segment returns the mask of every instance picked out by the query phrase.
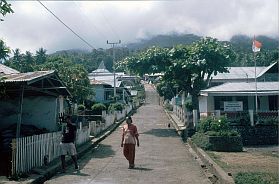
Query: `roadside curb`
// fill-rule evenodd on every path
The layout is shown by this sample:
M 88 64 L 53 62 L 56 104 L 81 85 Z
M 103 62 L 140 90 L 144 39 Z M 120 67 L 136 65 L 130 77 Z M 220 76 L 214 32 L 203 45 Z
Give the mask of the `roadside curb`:
M 213 176 L 212 178 L 208 178 L 214 183 L 227 184 L 233 184 L 235 183 L 232 177 L 230 176 L 217 164 L 207 155 L 207 153 L 200 148 L 195 145 L 196 144 L 192 142 L 191 138 L 187 138 L 187 143 L 190 147 L 200 159 L 202 163 L 201 166 L 202 167 L 206 167 Z M 180 135 L 182 139 L 183 137 L 183 130 L 179 128 L 177 124 L 173 118 L 171 116 L 168 111 L 165 110 L 165 112 L 167 116 L 176 130 L 179 136 Z
M 172 124 L 173 126 L 176 130 L 176 132 L 179 133 L 177 134 L 181 136 L 182 135 L 182 131 L 179 127 L 175 121 L 171 116 L 168 111 L 167 112 L 164 108 L 164 110 L 168 118 Z
M 217 177 L 217 183 L 226 184 L 233 184 L 235 183 L 232 177 L 227 174 L 223 169 L 210 158 L 205 151 L 200 148 L 196 146 L 196 144 L 192 142 L 191 138 L 188 138 L 187 141 L 188 144 L 195 152 L 200 158 L 203 163 L 204 163 L 211 173 Z
M 61 170 L 61 167 L 60 158 L 57 158 L 50 163 L 49 166 L 41 166 L 43 167 L 33 169 L 34 173 L 38 173 L 36 174 L 31 174 L 28 180 L 18 182 L 18 183 L 27 184 L 40 184 L 57 174 L 57 172 Z M 87 153 L 87 152 L 95 147 L 108 136 L 122 124 L 125 120 L 125 118 L 121 119 L 110 126 L 101 134 L 97 137 L 78 147 L 77 146 L 78 157 L 81 157 Z M 66 164 L 68 165 L 72 163 L 72 159 L 70 157 L 66 157 Z M 135 111 L 133 109 L 127 116 L 131 116 Z

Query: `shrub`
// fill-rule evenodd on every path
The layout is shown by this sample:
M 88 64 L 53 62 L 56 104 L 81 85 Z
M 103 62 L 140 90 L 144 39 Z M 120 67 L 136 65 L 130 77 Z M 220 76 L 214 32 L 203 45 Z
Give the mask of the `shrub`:
M 214 131 L 209 131 L 205 133 L 206 135 L 211 136 L 222 136 L 226 137 L 235 136 L 240 136 L 240 135 L 237 131 L 231 130 L 227 130 L 225 131 L 218 131 L 220 132 Z
M 78 111 L 84 111 L 85 110 L 85 106 L 82 104 L 78 105 L 78 109 L 77 107 Z
M 117 103 L 110 104 L 109 109 L 111 111 L 122 111 L 124 109 L 124 105 L 121 103 L 117 102 Z
M 236 184 L 273 184 L 277 183 L 276 178 L 274 178 L 265 173 L 261 173 L 247 172 L 241 172 L 237 174 L 234 179 Z
M 170 103 L 166 103 L 164 107 L 165 107 L 165 109 L 169 111 L 173 111 L 173 107 Z
M 212 123 L 213 119 L 212 117 L 208 117 L 208 118 L 201 119 L 198 124 L 198 131 L 200 132 L 204 132 L 202 133 L 209 131 L 210 131 L 211 125 L 211 121 Z
M 200 132 L 215 131 L 215 132 L 228 131 L 230 128 L 227 120 L 226 117 L 222 116 L 218 119 L 214 119 L 213 117 L 210 117 L 203 119 L 199 122 L 199 126 L 198 129 Z
M 95 104 L 90 108 L 94 111 L 102 111 L 107 109 L 105 105 L 101 103 L 96 103 L 98 104 Z
M 192 138 L 193 142 L 199 147 L 205 150 L 210 150 L 212 146 L 209 142 L 208 137 L 209 136 L 207 136 L 203 133 L 198 132 L 196 133 L 192 136 Z

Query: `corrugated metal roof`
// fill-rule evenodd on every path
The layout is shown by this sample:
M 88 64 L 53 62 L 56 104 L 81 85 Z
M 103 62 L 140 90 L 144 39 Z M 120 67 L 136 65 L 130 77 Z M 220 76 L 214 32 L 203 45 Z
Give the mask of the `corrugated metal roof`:
M 267 67 L 263 70 L 262 71 L 262 72 L 258 74 L 258 77 L 260 77 L 264 74 L 275 65 L 279 63 L 277 62 L 274 63 Z
M 93 85 L 109 85 L 113 87 L 114 87 L 114 81 L 113 77 L 111 78 L 102 79 L 98 78 L 98 80 L 94 79 L 95 80 L 90 80 L 90 83 Z M 122 82 L 123 81 L 120 81 L 116 80 L 116 87 L 120 87 L 120 86 Z
M 9 67 L 2 64 L 0 64 L 0 74 L 4 74 L 5 75 L 9 74 L 20 73 L 20 72 L 14 69 Z
M 255 83 L 255 82 L 246 83 L 244 82 L 240 82 L 238 83 L 225 83 L 221 85 L 213 87 L 203 90 L 201 90 L 201 95 L 204 95 L 212 93 L 245 93 L 249 92 L 254 93 L 256 92 Z M 274 93 L 278 93 L 279 95 L 279 82 L 257 82 L 257 92 L 260 93 L 267 93 L 269 92 Z
M 90 84 L 93 85 L 109 85 L 105 83 L 106 82 L 95 80 L 90 80 Z
M 217 75 L 216 76 L 212 75 L 212 79 L 214 80 L 227 79 L 227 80 L 232 79 L 241 79 L 254 78 L 255 76 L 255 67 L 230 67 L 229 69 L 228 67 L 229 73 L 217 73 Z M 256 70 L 257 76 L 268 67 L 256 67 Z
M 5 75 L 2 77 L 6 78 L 4 80 L 4 82 L 29 82 L 35 79 L 37 79 L 41 77 L 43 77 L 50 74 L 54 73 L 54 71 L 52 70 L 50 71 L 39 71 L 23 73 L 18 73 Z

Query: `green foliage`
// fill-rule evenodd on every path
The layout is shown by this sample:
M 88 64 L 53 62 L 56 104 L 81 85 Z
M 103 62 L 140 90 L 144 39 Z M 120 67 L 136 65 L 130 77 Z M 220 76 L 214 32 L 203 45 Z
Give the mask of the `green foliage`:
M 0 3 L 0 13 L 3 17 L 8 13 L 14 13 L 14 12 L 11 7 L 11 4 L 7 3 L 7 1 L 5 0 L 1 0 Z M 1 19 L 0 17 L 0 21 L 3 21 L 2 17 Z
M 90 108 L 94 111 L 102 111 L 107 109 L 107 107 L 102 103 L 98 103 L 96 104 L 95 104 Z
M 205 133 L 196 132 L 192 137 L 192 141 L 199 147 L 205 150 L 210 150 L 212 146 L 209 142 L 208 138 L 209 137 L 204 134 Z
M 206 135 L 211 136 L 221 136 L 226 137 L 235 136 L 239 136 L 239 133 L 237 131 L 231 130 L 227 130 L 225 131 L 217 131 L 219 132 L 215 131 L 209 131 L 205 132 Z
M 77 109 L 79 110 L 77 111 L 84 111 L 85 110 L 85 106 L 83 104 L 79 104 Z
M 110 105 L 108 109 L 111 111 L 122 111 L 124 109 L 124 105 L 122 103 L 116 102 L 118 103 L 114 103 L 110 104 Z
M 200 121 L 198 125 L 198 131 L 204 133 L 209 131 L 220 132 L 225 132 L 230 130 L 230 128 L 227 120 L 225 116 L 221 116 L 219 119 L 211 117 L 205 118 L 200 120 Z
M 219 151 L 232 152 L 238 152 L 243 150 L 243 146 L 241 137 L 239 136 L 237 132 L 233 131 L 223 131 L 221 132 L 209 131 L 205 133 L 203 133 L 199 132 L 195 133 L 192 137 L 193 142 L 199 147 L 205 150 Z
M 175 91 L 174 86 L 173 88 L 174 84 L 170 83 L 167 82 L 163 80 L 164 81 L 160 81 L 156 86 L 156 89 L 159 94 L 159 95 L 164 97 L 164 100 L 171 100 L 175 95 L 173 91 Z
M 239 172 L 234 178 L 236 184 L 276 184 L 278 181 L 278 175 L 277 178 L 267 173 L 243 172 Z
M 84 100 L 92 98 L 92 95 L 94 95 L 94 92 L 91 86 L 90 87 L 90 82 L 88 78 L 88 74 L 84 67 L 81 65 L 75 64 L 68 60 L 58 57 L 59 58 L 53 57 L 49 58 L 48 58 L 47 62 L 41 65 L 36 66 L 40 70 L 53 70 L 57 71 L 59 76 L 61 79 L 65 84 L 71 93 L 73 97 L 73 100 L 82 103 Z
M 10 51 L 10 48 L 6 46 L 5 42 L 4 41 L 0 39 L 0 62 L 2 60 L 6 61 L 8 59 Z
M 279 125 L 279 121 L 278 116 L 276 117 L 267 117 L 263 119 L 262 118 L 260 119 L 259 120 L 258 124 L 263 125 Z
M 169 111 L 173 111 L 173 107 L 170 103 L 166 103 L 164 106 L 165 109 Z
M 5 78 L 0 76 L 0 99 L 4 97 L 5 97 L 6 93 L 6 87 L 3 82 Z
M 119 63 L 120 68 L 142 75 L 146 73 L 154 73 L 163 72 L 164 74 L 162 81 L 166 84 L 161 84 L 157 89 L 160 95 L 167 95 L 166 99 L 173 95 L 167 92 L 168 88 L 167 84 L 174 84 L 178 85 L 178 90 L 183 90 L 190 93 L 193 98 L 193 108 L 198 108 L 198 102 L 197 97 L 200 90 L 206 87 L 212 75 L 216 75 L 219 72 L 227 72 L 226 67 L 235 60 L 235 55 L 230 46 L 224 43 L 217 41 L 217 39 L 209 38 L 204 38 L 190 45 L 178 45 L 170 49 L 166 48 L 154 47 L 148 49 L 133 56 L 126 58 Z

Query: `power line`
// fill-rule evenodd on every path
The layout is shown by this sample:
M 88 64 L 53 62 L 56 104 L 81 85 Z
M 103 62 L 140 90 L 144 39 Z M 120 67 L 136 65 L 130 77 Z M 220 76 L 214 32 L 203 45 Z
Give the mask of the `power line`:
M 57 16 L 49 9 L 39 0 L 36 0 L 50 13 L 61 23 L 75 35 L 87 45 L 91 48 L 94 49 L 95 49 L 94 46 L 93 46 L 89 43 L 83 38 L 80 36 L 67 25 Z

